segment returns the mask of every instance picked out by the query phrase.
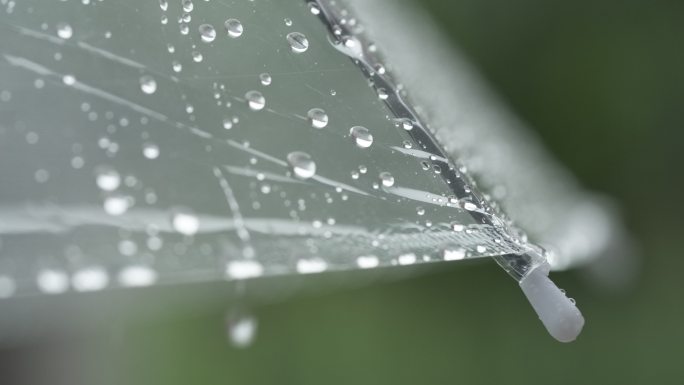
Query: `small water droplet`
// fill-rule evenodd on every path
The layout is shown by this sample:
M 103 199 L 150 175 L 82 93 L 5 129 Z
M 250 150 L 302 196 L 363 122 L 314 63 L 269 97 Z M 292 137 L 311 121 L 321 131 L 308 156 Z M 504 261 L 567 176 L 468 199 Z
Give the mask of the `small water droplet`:
M 389 96 L 387 90 L 384 88 L 378 88 L 377 91 L 378 98 L 381 100 L 386 100 L 388 97 Z
M 148 75 L 143 75 L 145 76 L 140 77 L 140 87 L 142 91 L 146 94 L 153 94 L 156 92 L 157 86 L 155 79 Z
M 119 216 L 124 214 L 128 209 L 130 205 L 129 199 L 125 196 L 119 195 L 114 195 L 106 198 L 104 202 L 103 207 L 106 213 L 112 216 Z
M 310 155 L 306 153 L 298 151 L 288 153 L 287 160 L 292 169 L 294 175 L 302 179 L 306 179 L 310 178 L 315 175 L 316 171 L 316 165 Z
M 328 123 L 328 116 L 324 110 L 319 108 L 313 108 L 308 111 L 307 115 L 309 120 L 309 121 L 313 127 L 318 128 L 324 128 Z
M 265 86 L 267 86 L 271 84 L 272 82 L 272 78 L 270 74 L 268 73 L 261 73 L 259 76 L 261 84 Z
M 287 18 L 285 18 L 284 21 L 285 25 L 288 26 L 292 26 L 293 23 L 291 19 Z
M 461 224 L 453 223 L 452 226 L 453 231 L 458 232 L 460 232 L 464 230 L 465 228 L 465 226 Z
M 182 71 L 182 64 L 178 61 L 174 60 L 172 63 L 172 67 L 173 71 L 177 73 Z
M 162 11 L 167 11 L 168 9 L 168 1 L 166 0 L 159 0 L 159 4 Z
M 286 38 L 293 52 L 298 53 L 302 53 L 306 51 L 309 46 L 309 42 L 305 35 L 299 32 L 292 32 L 287 34 Z
M 409 131 L 413 129 L 414 128 L 414 124 L 412 120 L 407 118 L 397 118 L 399 119 L 395 119 L 395 124 L 399 127 L 403 128 L 404 130 Z
M 235 38 L 239 37 L 243 34 L 244 28 L 242 24 L 239 20 L 231 18 L 225 21 L 224 25 L 227 32 L 230 37 Z
M 72 285 L 76 291 L 86 292 L 102 290 L 109 284 L 109 276 L 104 268 L 95 266 L 82 269 L 75 272 L 72 278 Z
M 358 147 L 363 148 L 367 148 L 371 146 L 373 142 L 373 136 L 368 129 L 362 126 L 355 126 L 350 129 L 350 134 L 353 139 Z
M 391 187 L 395 184 L 395 179 L 391 173 L 387 172 L 381 172 L 379 175 L 382 185 L 386 187 Z
M 96 170 L 96 183 L 98 187 L 104 191 L 112 191 L 116 190 L 119 186 L 121 182 L 121 177 L 117 171 L 109 168 L 100 168 Z
M 192 12 L 194 8 L 194 5 L 192 0 L 182 0 L 182 8 L 184 12 Z
M 230 129 L 233 127 L 233 123 L 231 118 L 224 118 L 223 121 L 223 128 L 226 129 Z
M 216 37 L 216 31 L 212 25 L 208 24 L 201 24 L 198 29 L 200 34 L 201 40 L 206 43 L 209 43 L 214 41 Z
M 487 249 L 486 246 L 482 245 L 478 245 L 477 247 L 476 245 L 476 251 L 479 253 L 485 253 Z
M 257 319 L 252 316 L 239 313 L 226 316 L 226 320 L 228 331 L 228 338 L 230 343 L 237 348 L 246 348 L 252 344 L 257 332 L 258 324 Z
M 314 15 L 319 15 L 320 13 L 320 9 L 318 5 L 314 2 L 311 2 L 308 4 L 310 12 Z
M 143 155 L 148 159 L 154 159 L 158 158 L 160 154 L 160 150 L 158 146 L 156 144 L 152 143 L 145 143 L 143 146 Z
M 200 52 L 196 51 L 193 51 L 192 53 L 192 57 L 193 61 L 198 63 L 203 61 L 203 56 Z
M 248 91 L 245 95 L 250 109 L 255 111 L 262 110 L 265 106 L 265 98 L 259 91 L 253 90 L 252 91 Z
M 69 24 L 65 23 L 58 23 L 57 26 L 57 33 L 60 38 L 65 39 L 69 39 L 71 38 L 73 34 L 73 30 L 71 26 Z
M 416 211 L 417 215 L 422 216 L 425 214 L 425 210 L 424 208 L 419 206 L 419 207 L 416 208 Z

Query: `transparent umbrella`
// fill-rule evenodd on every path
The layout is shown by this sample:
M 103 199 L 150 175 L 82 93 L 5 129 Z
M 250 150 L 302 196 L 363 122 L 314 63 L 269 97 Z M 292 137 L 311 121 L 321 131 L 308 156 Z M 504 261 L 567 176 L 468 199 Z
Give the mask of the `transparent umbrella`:
M 483 90 L 469 69 L 454 54 L 442 55 L 438 40 L 427 28 L 413 29 L 410 23 L 425 23 L 419 14 L 391 2 L 335 1 L 180 1 L 138 2 L 93 0 L 50 3 L 4 1 L 0 20 L 0 296 L 17 299 L 71 292 L 108 291 L 121 288 L 254 279 L 262 277 L 380 268 L 492 256 L 521 286 L 552 335 L 563 342 L 575 339 L 584 321 L 573 303 L 546 278 L 550 267 L 567 267 L 605 252 L 619 229 L 611 215 L 595 199 L 583 193 Z M 251 327 L 236 321 L 238 341 Z

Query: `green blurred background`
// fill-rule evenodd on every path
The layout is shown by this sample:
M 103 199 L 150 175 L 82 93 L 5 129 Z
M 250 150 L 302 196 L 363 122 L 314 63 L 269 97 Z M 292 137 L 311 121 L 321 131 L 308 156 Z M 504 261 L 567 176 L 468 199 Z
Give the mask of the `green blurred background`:
M 63 336 L 1 353 L 4 368 L 35 361 L 42 377 L 54 376 L 56 384 L 66 371 L 75 383 L 178 384 L 444 384 L 551 383 L 684 384 L 684 287 L 682 250 L 676 243 L 684 227 L 684 214 L 679 200 L 684 182 L 680 168 L 684 162 L 684 1 L 558 1 L 536 0 L 460 1 L 424 0 L 419 4 L 430 11 L 451 40 L 469 56 L 511 108 L 533 127 L 554 155 L 572 170 L 586 187 L 613 197 L 623 210 L 625 221 L 641 251 L 641 272 L 633 286 L 617 293 L 603 291 L 584 280 L 582 271 L 554 274 L 554 279 L 576 299 L 588 322 L 582 335 L 573 344 L 560 344 L 549 337 L 514 282 L 491 261 L 443 264 L 406 279 L 376 283 L 351 289 L 309 291 L 285 301 L 254 307 L 260 330 L 254 345 L 244 350 L 232 348 L 224 339 L 223 320 L 225 308 L 218 307 L 124 327 L 103 339 L 92 336 Z M 66 344 L 75 357 L 54 358 Z M 15 379 L 28 383 L 37 375 L 28 371 Z

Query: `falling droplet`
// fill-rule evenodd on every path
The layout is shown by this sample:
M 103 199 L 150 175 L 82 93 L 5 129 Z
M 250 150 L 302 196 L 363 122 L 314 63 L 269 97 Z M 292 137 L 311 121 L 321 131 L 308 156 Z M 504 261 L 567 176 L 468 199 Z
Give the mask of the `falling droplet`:
M 239 37 L 243 34 L 244 28 L 242 24 L 239 20 L 231 18 L 225 21 L 224 25 L 227 32 L 230 37 L 235 38 Z
M 61 23 L 57 24 L 57 33 L 60 38 L 65 39 L 69 39 L 71 38 L 73 34 L 73 30 L 71 26 L 69 24 L 65 23 Z
M 258 91 L 253 90 L 248 92 L 244 95 L 247 100 L 250 109 L 255 111 L 262 110 L 265 106 L 265 99 L 263 95 Z
M 212 25 L 208 24 L 201 24 L 198 29 L 200 34 L 201 40 L 206 43 L 209 43 L 214 41 L 216 37 L 216 31 Z
M 145 75 L 140 78 L 140 86 L 142 91 L 146 94 L 153 94 L 155 93 L 157 88 L 157 84 L 155 80 L 151 76 L 147 75 Z
M 174 213 L 171 220 L 174 230 L 184 235 L 189 236 L 195 235 L 198 231 L 200 226 L 200 221 L 198 217 L 193 213 L 188 211 L 179 211 Z
M 367 148 L 371 146 L 373 142 L 373 136 L 368 129 L 362 126 L 355 126 L 350 129 L 350 134 L 353 139 L 358 147 L 363 148 Z
M 305 52 L 308 48 L 309 44 L 308 40 L 305 35 L 299 32 L 292 32 L 287 34 L 286 38 L 293 52 L 297 53 L 301 53 Z
M 391 187 L 395 184 L 395 179 L 390 172 L 381 172 L 379 175 L 382 185 L 386 187 Z
M 307 115 L 309 120 L 311 124 L 314 128 L 324 128 L 328 123 L 328 116 L 324 110 L 319 108 L 313 108 L 308 111 Z
M 306 179 L 310 178 L 314 176 L 316 172 L 316 165 L 310 155 L 306 153 L 298 151 L 288 153 L 287 160 L 292 169 L 292 172 L 298 177 L 302 179 Z

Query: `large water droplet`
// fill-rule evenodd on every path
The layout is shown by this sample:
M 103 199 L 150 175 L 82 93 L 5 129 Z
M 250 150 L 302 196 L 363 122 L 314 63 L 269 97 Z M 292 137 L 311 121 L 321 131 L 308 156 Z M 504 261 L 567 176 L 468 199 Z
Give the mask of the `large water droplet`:
M 171 223 L 174 230 L 184 235 L 191 236 L 196 234 L 199 229 L 200 225 L 200 221 L 198 217 L 193 213 L 188 211 L 179 211 L 174 213 L 171 220 Z
M 226 30 L 229 36 L 233 38 L 237 38 L 243 34 L 244 28 L 242 24 L 239 20 L 231 18 L 231 19 L 226 20 L 224 24 Z
M 148 75 L 143 75 L 140 79 L 140 86 L 142 91 L 146 94 L 152 94 L 156 92 L 157 86 L 155 79 Z
M 350 134 L 353 139 L 358 147 L 362 148 L 366 148 L 371 146 L 373 142 L 373 137 L 371 133 L 370 133 L 368 129 L 362 126 L 355 126 L 350 129 Z
M 308 49 L 309 45 L 308 40 L 305 35 L 299 32 L 292 32 L 285 36 L 293 52 L 300 53 L 304 52 Z
M 200 34 L 200 36 L 202 41 L 208 43 L 213 41 L 216 37 L 216 31 L 212 25 L 208 24 L 201 24 L 198 29 Z
M 310 178 L 315 175 L 316 171 L 316 165 L 310 155 L 306 153 L 298 151 L 288 153 L 287 160 L 291 167 L 294 174 L 298 177 L 302 179 L 306 179 Z
M 257 111 L 258 110 L 262 110 L 265 106 L 265 98 L 259 91 L 253 90 L 252 91 L 248 91 L 245 95 L 250 109 Z
M 312 126 L 316 128 L 324 128 L 328 123 L 328 116 L 324 110 L 319 108 L 313 108 L 308 111 L 307 116 Z

